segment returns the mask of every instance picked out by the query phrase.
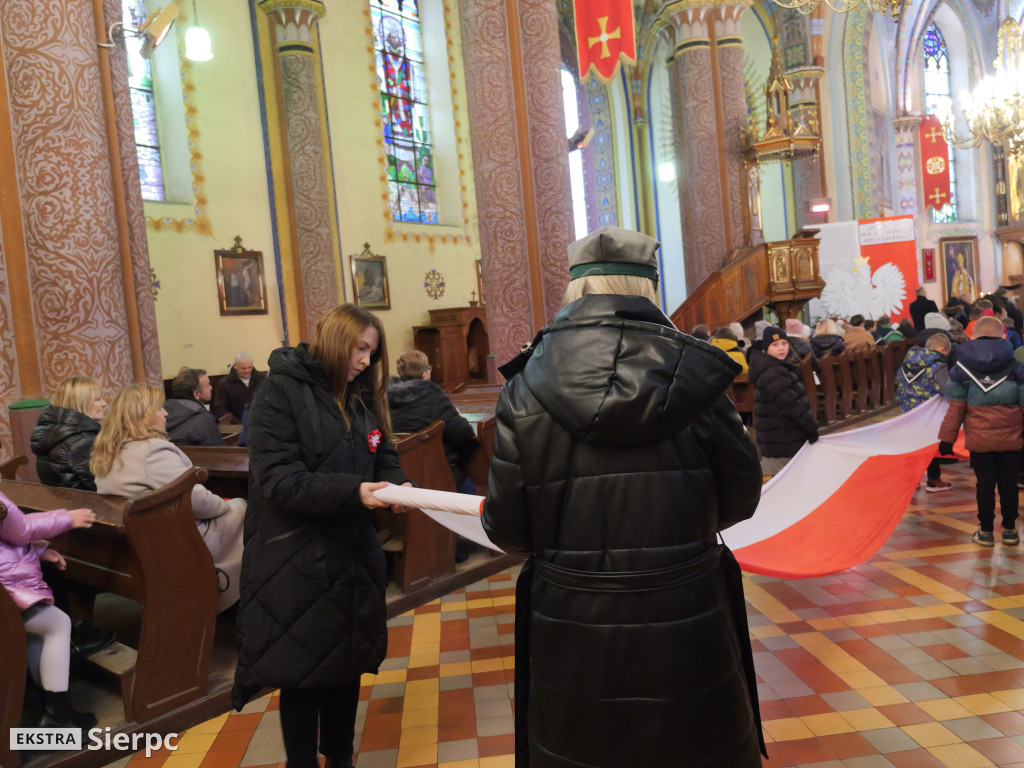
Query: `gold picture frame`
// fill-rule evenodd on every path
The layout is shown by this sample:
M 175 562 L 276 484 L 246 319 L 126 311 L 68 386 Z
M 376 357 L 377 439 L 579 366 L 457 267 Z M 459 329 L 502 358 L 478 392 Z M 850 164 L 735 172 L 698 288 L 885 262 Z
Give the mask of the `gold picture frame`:
M 950 298 L 957 297 L 964 293 L 968 294 L 971 304 L 981 295 L 979 283 L 979 271 L 978 240 L 977 236 L 967 237 L 960 236 L 939 239 L 939 259 L 944 306 Z
M 220 314 L 226 316 L 268 314 L 267 292 L 263 267 L 262 252 L 246 250 L 242 246 L 240 236 L 236 236 L 234 246 L 229 249 L 214 251 Z
M 364 249 L 360 254 L 350 256 L 353 280 L 353 299 L 354 303 L 365 308 L 387 310 L 391 308 L 389 284 L 385 256 L 372 253 L 370 243 L 364 243 Z

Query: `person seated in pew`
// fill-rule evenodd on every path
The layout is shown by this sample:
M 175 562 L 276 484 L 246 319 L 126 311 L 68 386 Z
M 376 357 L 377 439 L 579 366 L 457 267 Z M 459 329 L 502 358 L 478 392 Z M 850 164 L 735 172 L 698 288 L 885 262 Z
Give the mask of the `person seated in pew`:
M 267 374 L 256 370 L 252 355 L 247 352 L 238 352 L 235 357 L 229 373 L 220 379 L 215 389 L 212 409 L 215 417 L 219 420 L 230 414 L 230 424 L 241 424 L 244 406 L 251 401 L 257 386 L 266 378 Z
M 459 454 L 472 447 L 476 442 L 475 432 L 467 420 L 461 416 L 441 387 L 431 380 L 431 368 L 427 357 L 423 352 L 417 350 L 403 353 L 397 361 L 398 376 L 389 380 L 387 394 L 392 426 L 395 432 L 408 433 L 420 430 L 439 420 L 444 422 L 443 442 L 446 455 L 459 493 L 476 494 L 475 486 L 458 465 Z
M 738 340 L 733 330 L 727 326 L 717 328 L 710 343 L 714 346 L 724 351 L 734 360 L 742 366 L 741 374 L 748 371 L 748 365 L 745 354 L 740 350 Z
M 813 355 L 808 336 L 811 330 L 798 319 L 794 318 L 785 320 L 784 329 L 787 334 L 791 349 L 798 359 L 802 360 L 808 355 Z
M 96 477 L 97 491 L 131 498 L 161 488 L 179 477 L 193 465 L 186 455 L 166 438 L 166 414 L 162 390 L 147 384 L 131 384 L 120 391 L 114 398 L 96 441 L 90 466 Z M 218 611 L 222 612 L 238 601 L 243 542 L 242 535 L 246 501 L 240 498 L 224 500 L 196 483 L 191 496 L 193 514 L 202 537 L 213 558 L 218 578 Z
M 171 385 L 171 397 L 163 404 L 167 414 L 167 437 L 173 444 L 181 446 L 221 446 L 225 444 L 216 418 L 204 405 L 210 402 L 212 391 L 209 377 L 205 370 L 184 367 L 180 370 Z
M 52 562 L 62 569 L 67 566 L 62 557 L 47 546 L 46 539 L 76 528 L 89 528 L 95 520 L 95 515 L 90 509 L 60 509 L 27 515 L 0 492 L 0 581 L 21 613 L 25 624 L 27 644 L 27 666 L 32 679 L 43 692 L 43 711 L 35 727 L 90 729 L 98 724 L 93 713 L 79 712 L 72 707 L 69 699 L 70 647 L 72 623 L 68 614 L 54 605 L 54 596 L 43 578 L 41 562 Z
M 867 331 L 864 325 L 866 321 L 863 315 L 857 314 L 850 319 L 850 326 L 847 330 L 844 340 L 844 345 L 846 350 L 852 352 L 861 352 L 875 348 L 875 341 L 871 333 Z
M 89 465 L 93 444 L 100 430 L 100 423 L 107 411 L 107 404 L 103 397 L 100 383 L 95 379 L 83 376 L 73 376 L 61 380 L 51 403 L 43 408 L 30 438 L 30 448 L 37 458 L 36 467 L 41 482 L 47 485 L 96 491 L 95 481 Z
M 812 353 L 818 358 L 841 354 L 844 350 L 844 339 L 835 321 L 829 318 L 824 318 L 817 323 L 810 341 Z

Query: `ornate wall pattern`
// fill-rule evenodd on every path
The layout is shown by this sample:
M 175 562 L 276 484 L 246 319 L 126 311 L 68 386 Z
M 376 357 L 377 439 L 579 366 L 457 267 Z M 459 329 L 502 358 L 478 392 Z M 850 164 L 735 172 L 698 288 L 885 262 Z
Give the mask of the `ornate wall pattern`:
M 595 78 L 591 78 L 585 86 L 586 97 L 590 115 L 590 126 L 594 128 L 595 133 L 589 148 L 592 152 L 593 164 L 595 221 L 592 229 L 618 225 L 612 137 L 611 112 L 608 98 L 607 87 Z
M 896 202 L 896 211 L 898 215 L 916 215 L 918 211 L 917 198 L 917 177 L 916 146 L 921 117 L 916 115 L 897 118 L 894 122 L 896 150 L 896 175 L 897 179 Z
M 516 117 L 512 87 L 512 70 L 508 50 L 508 35 L 505 0 L 477 0 L 460 5 L 461 24 L 465 70 L 473 75 L 467 78 L 467 100 L 476 191 L 480 216 L 479 227 L 491 350 L 499 366 L 512 358 L 533 335 L 532 304 L 528 270 L 524 263 L 527 239 L 519 151 L 515 129 Z
M 843 63 L 845 74 L 852 188 L 853 211 L 856 218 L 869 218 L 874 214 L 875 208 L 872 203 L 870 135 L 868 123 L 869 103 L 867 67 L 869 59 L 868 48 L 870 30 L 869 23 L 869 10 L 863 4 L 845 14 L 844 55 Z
M 730 217 L 731 247 L 735 249 L 745 245 L 744 210 L 746 191 L 746 177 L 742 155 L 741 131 L 747 126 L 748 115 L 746 109 L 745 80 L 742 43 L 719 43 L 718 50 L 719 73 L 722 102 L 726 173 Z M 723 266 L 727 254 L 723 253 L 716 269 Z
M 108 49 L 112 77 L 122 179 L 129 230 L 130 248 L 132 256 L 133 276 L 146 380 L 155 385 L 162 384 L 162 368 L 159 349 L 156 315 L 150 277 L 150 266 L 146 228 L 146 218 L 143 210 L 131 105 L 127 81 L 127 62 L 123 46 Z M 121 18 L 121 4 L 119 0 L 104 0 L 104 14 L 108 25 Z
M 565 123 L 560 77 L 561 58 L 556 8 L 549 0 L 518 0 L 530 147 L 534 181 L 534 188 L 546 320 L 550 320 L 560 307 L 568 280 L 567 246 L 574 238 L 572 199 L 565 140 Z
M 57 383 L 68 375 L 92 375 L 101 381 L 108 393 L 133 379 L 117 243 L 117 232 L 91 3 L 86 0 L 69 0 L 49 6 L 44 15 L 33 0 L 6 0 L 0 7 L 0 32 L 4 39 L 4 64 L 9 84 L 14 144 L 20 182 L 43 392 L 52 393 Z
M 17 360 L 12 315 L 9 299 L 6 259 L 3 244 L 3 232 L 0 230 L 0 403 L 9 404 L 22 398 L 18 381 Z M 5 460 L 11 457 L 12 436 L 8 409 L 4 406 L 0 411 L 0 460 Z

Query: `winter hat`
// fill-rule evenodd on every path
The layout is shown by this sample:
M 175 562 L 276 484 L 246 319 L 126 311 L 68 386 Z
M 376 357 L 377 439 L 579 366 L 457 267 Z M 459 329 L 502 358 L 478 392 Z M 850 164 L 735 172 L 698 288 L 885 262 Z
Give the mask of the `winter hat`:
M 943 331 L 950 331 L 950 324 L 947 318 L 939 312 L 930 312 L 925 315 L 924 324 L 926 329 L 935 329 Z
M 571 280 L 590 275 L 632 275 L 646 277 L 657 283 L 659 276 L 656 253 L 660 246 L 660 242 L 641 233 L 616 227 L 603 227 L 568 245 L 568 256 Z
M 785 331 L 787 335 L 798 336 L 804 335 L 804 325 L 800 320 L 791 318 L 785 321 Z
M 765 329 L 772 325 L 767 321 L 759 320 L 754 323 L 754 339 L 761 339 L 763 335 Z
M 738 343 L 741 348 L 746 346 L 749 342 L 746 338 L 744 330 L 741 324 L 737 322 L 729 323 L 729 327 L 737 337 Z
M 781 340 L 789 341 L 786 332 L 779 328 L 770 325 L 764 328 L 762 336 L 762 346 L 764 351 L 767 351 L 768 347 L 774 342 Z

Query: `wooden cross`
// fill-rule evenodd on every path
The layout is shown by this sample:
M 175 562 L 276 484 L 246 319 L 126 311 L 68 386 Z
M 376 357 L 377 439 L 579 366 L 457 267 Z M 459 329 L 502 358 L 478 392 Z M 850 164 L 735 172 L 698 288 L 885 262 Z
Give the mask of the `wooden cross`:
M 474 290 L 472 291 L 471 292 L 471 301 L 476 301 L 476 291 Z

